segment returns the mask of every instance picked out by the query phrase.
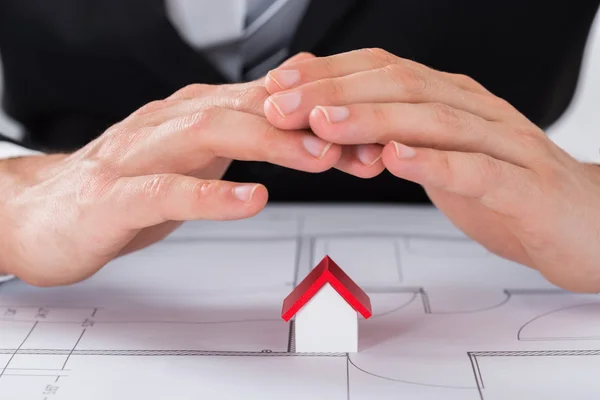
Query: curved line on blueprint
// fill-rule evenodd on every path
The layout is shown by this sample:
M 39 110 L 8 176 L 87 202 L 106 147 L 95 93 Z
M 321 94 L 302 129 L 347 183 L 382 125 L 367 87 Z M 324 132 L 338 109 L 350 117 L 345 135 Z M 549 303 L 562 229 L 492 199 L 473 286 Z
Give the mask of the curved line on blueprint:
M 524 329 L 529 325 L 538 320 L 552 314 L 580 307 L 583 307 L 591 305 L 596 305 L 600 304 L 599 302 L 590 302 L 586 303 L 568 306 L 553 310 L 546 312 L 535 317 L 526 322 L 525 324 L 520 327 L 517 333 L 517 340 L 521 341 L 521 334 Z
M 409 381 L 393 378 L 387 377 L 380 375 L 372 373 L 361 368 L 355 364 L 348 355 L 348 362 L 355 368 L 361 372 L 374 377 L 385 380 L 394 382 L 420 386 L 450 389 L 471 390 L 475 390 L 479 389 L 475 386 L 459 386 L 441 385 L 431 384 L 420 382 Z
M 416 300 L 417 296 L 417 292 L 413 292 L 413 296 L 406 302 L 401 304 L 401 305 L 391 310 L 384 312 L 380 314 L 376 314 L 371 317 L 371 320 L 381 317 L 389 315 L 399 311 L 413 303 Z

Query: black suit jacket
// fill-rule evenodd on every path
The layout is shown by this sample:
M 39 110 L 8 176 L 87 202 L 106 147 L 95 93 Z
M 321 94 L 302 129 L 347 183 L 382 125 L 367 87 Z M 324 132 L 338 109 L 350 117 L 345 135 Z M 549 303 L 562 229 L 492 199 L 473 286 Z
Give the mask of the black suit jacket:
M 214 66 L 182 40 L 166 17 L 163 0 L 1 0 L 0 5 L 0 47 L 5 75 L 4 108 L 26 128 L 25 145 L 46 151 L 69 151 L 77 149 L 145 103 L 166 97 L 183 86 L 198 82 L 217 84 L 227 82 Z M 509 101 L 543 129 L 553 123 L 568 106 L 577 84 L 583 51 L 600 0 L 557 1 L 525 0 L 506 0 L 499 2 L 472 0 L 313 0 L 294 38 L 291 52 L 310 51 L 320 56 L 366 47 L 381 47 L 399 56 L 412 59 L 440 70 L 470 75 L 493 92 Z M 309 174 L 260 163 L 239 163 L 235 162 L 224 179 L 266 183 L 272 201 L 331 201 L 418 202 L 428 201 L 418 186 L 394 178 L 387 172 L 374 179 L 364 180 L 348 176 L 335 170 L 320 174 Z

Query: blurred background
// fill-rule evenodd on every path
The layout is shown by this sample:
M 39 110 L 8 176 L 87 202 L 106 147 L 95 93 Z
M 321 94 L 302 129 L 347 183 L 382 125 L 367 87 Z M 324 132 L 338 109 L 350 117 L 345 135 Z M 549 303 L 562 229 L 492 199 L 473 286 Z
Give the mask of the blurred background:
M 600 12 L 596 17 L 588 43 L 583 64 L 581 76 L 576 94 L 569 108 L 562 118 L 546 132 L 552 140 L 576 158 L 583 161 L 600 163 Z M 9 119 L 1 108 L 0 110 L 0 132 L 13 138 L 20 138 L 20 127 L 18 123 Z M 2 92 L 3 83 L 1 63 L 0 59 L 0 96 Z

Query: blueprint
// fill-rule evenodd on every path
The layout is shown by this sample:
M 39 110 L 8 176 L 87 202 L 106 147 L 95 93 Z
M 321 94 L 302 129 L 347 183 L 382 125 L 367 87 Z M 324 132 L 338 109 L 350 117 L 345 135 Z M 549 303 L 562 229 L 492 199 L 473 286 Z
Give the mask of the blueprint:
M 72 286 L 36 289 L 16 280 L 0 284 L 0 400 L 250 399 L 326 399 L 330 400 L 409 399 L 484 400 L 505 399 L 591 399 L 600 391 L 600 297 L 568 293 L 548 283 L 536 271 L 497 257 L 463 235 L 437 210 L 427 207 L 397 207 L 271 206 L 255 217 L 244 221 L 187 223 L 165 240 L 142 251 L 115 260 L 90 279 Z M 306 354 L 294 352 L 294 326 L 281 320 L 282 301 L 324 256 L 328 255 L 370 295 L 374 317 L 359 321 L 359 353 L 350 354 Z

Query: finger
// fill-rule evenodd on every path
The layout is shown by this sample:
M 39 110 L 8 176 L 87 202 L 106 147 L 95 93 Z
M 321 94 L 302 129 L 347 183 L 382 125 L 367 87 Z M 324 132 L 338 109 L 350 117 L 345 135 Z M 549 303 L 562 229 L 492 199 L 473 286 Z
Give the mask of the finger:
M 335 166 L 335 168 L 341 171 L 354 176 L 365 179 L 374 177 L 382 173 L 386 169 L 380 157 L 384 146 L 368 144 L 370 145 L 350 146 L 342 146 L 342 154 L 339 160 Z
M 477 116 L 464 111 L 454 109 L 442 104 L 373 103 L 369 104 L 356 104 L 339 107 L 317 107 L 311 113 L 309 119 L 311 130 L 324 140 L 342 145 L 376 143 L 385 145 L 391 141 L 397 141 L 412 146 L 447 150 L 483 153 L 514 164 L 525 166 L 532 162 L 533 156 L 544 151 L 542 147 L 525 147 L 514 132 L 504 124 L 487 121 Z
M 191 113 L 208 106 L 217 106 L 250 113 L 255 115 L 264 116 L 264 102 L 269 95 L 264 86 L 264 78 L 260 78 L 250 82 L 219 85 L 197 84 L 191 84 L 177 91 L 165 99 L 152 102 L 142 107 L 132 114 L 129 119 L 144 115 L 144 122 L 145 126 L 151 126 L 175 117 Z M 291 57 L 277 68 L 281 68 L 305 60 L 316 58 L 310 53 L 303 52 Z
M 274 69 L 275 70 L 282 68 L 287 68 L 291 67 L 297 63 L 301 61 L 312 59 L 317 57 L 311 53 L 307 52 L 302 52 L 293 56 L 286 60 Z M 266 80 L 266 76 L 264 76 L 248 82 L 238 83 L 223 85 L 222 86 L 228 89 L 234 88 L 237 89 L 246 89 L 254 87 L 264 87 Z
M 307 131 L 283 131 L 274 127 L 264 118 L 249 114 L 218 107 L 208 107 L 196 113 L 168 121 L 154 128 L 149 128 L 135 133 L 144 140 L 144 145 L 130 146 L 135 153 L 136 157 L 129 157 L 125 151 L 119 165 L 131 175 L 140 175 L 173 172 L 186 174 L 204 167 L 216 159 L 221 158 L 243 161 L 260 161 L 307 172 L 322 172 L 333 167 L 337 162 L 341 154 L 340 146 L 326 142 Z
M 465 90 L 483 94 L 489 94 L 488 90 L 471 78 L 461 74 L 448 73 L 432 69 L 416 62 L 398 57 L 382 49 L 361 49 L 325 57 L 315 57 L 284 65 L 268 73 L 264 83 L 270 94 L 300 86 L 307 83 L 330 78 L 335 78 L 375 69 L 386 67 L 390 65 L 398 65 L 426 75 L 436 74 L 439 79 L 443 79 Z
M 249 82 L 217 85 L 201 84 L 191 84 L 177 91 L 167 98 L 170 100 L 188 100 L 218 93 L 222 94 L 232 90 L 237 91 L 241 91 L 264 86 L 266 78 L 262 77 Z M 285 61 L 275 69 L 284 68 L 293 65 L 298 62 L 316 58 L 311 53 L 303 52 L 293 56 Z
M 342 77 L 322 80 L 306 84 L 292 90 L 279 92 L 269 97 L 264 106 L 265 116 L 276 126 L 282 129 L 302 129 L 307 127 L 309 114 L 316 105 L 346 105 L 356 103 L 385 103 L 389 102 L 404 103 L 441 103 L 474 114 L 491 121 L 501 121 L 513 119 L 519 114 L 514 112 L 507 103 L 492 97 L 463 90 L 442 80 L 417 74 L 400 66 L 392 66 L 363 72 Z
M 191 84 L 177 91 L 166 99 L 152 102 L 140 108 L 132 116 L 145 116 L 145 124 L 149 126 L 175 117 L 191 113 L 207 106 L 217 106 L 250 113 L 256 115 L 264 116 L 264 102 L 269 95 L 264 86 L 264 77 L 251 82 L 234 84 L 219 85 Z M 296 55 L 285 61 L 279 68 L 305 60 L 315 58 L 313 54 L 304 52 Z
M 138 127 L 155 127 L 169 120 L 200 112 L 203 108 L 212 107 L 222 107 L 259 116 L 264 116 L 264 103 L 268 95 L 264 87 L 260 86 L 243 88 L 234 86 L 227 89 L 213 87 L 197 88 L 196 84 L 183 89 L 175 95 L 164 100 L 160 100 L 149 103 L 137 110 L 124 120 L 125 124 Z M 206 94 L 199 94 L 203 90 L 207 90 Z
M 216 98 L 213 104 L 218 106 L 231 108 L 240 111 L 248 112 L 257 115 L 264 116 L 264 109 L 263 104 L 269 94 L 266 90 L 265 86 L 265 76 L 250 82 L 237 84 L 222 85 L 216 94 Z M 295 55 L 285 61 L 275 69 L 284 68 L 294 65 L 298 62 L 316 58 L 313 54 L 307 52 L 303 52 Z M 237 95 L 231 96 L 232 92 L 237 93 Z
M 264 116 L 264 103 L 268 96 L 263 86 L 232 86 L 228 88 L 203 85 L 191 85 L 181 90 L 169 98 L 148 103 L 130 115 L 124 122 L 136 126 L 154 127 L 170 120 L 199 112 L 204 108 L 211 107 L 222 107 L 259 116 Z M 203 90 L 206 94 L 200 94 Z
M 250 82 L 231 84 L 212 85 L 208 84 L 191 84 L 178 90 L 164 100 L 189 100 L 215 96 L 220 94 L 220 95 L 234 91 L 238 91 L 249 90 L 255 88 L 264 88 L 264 77 Z
M 300 62 L 309 60 L 316 59 L 315 55 L 309 52 L 301 52 L 291 57 L 278 66 L 275 70 L 282 68 L 284 68 L 296 65 Z
M 530 204 L 538 186 L 532 171 L 501 161 L 480 153 L 468 153 L 409 147 L 396 142 L 391 142 L 384 149 L 382 159 L 387 169 L 395 176 L 414 182 L 423 186 L 441 190 L 477 200 L 487 207 L 499 213 L 514 217 L 524 216 L 528 211 L 524 205 Z
M 119 178 L 106 197 L 106 206 L 111 208 L 111 213 L 106 215 L 114 215 L 116 219 L 112 223 L 122 227 L 127 230 L 141 229 L 169 221 L 206 220 L 235 220 L 251 217 L 264 208 L 267 202 L 268 194 L 264 186 L 256 184 L 238 184 L 234 182 L 202 180 L 186 176 L 169 174 Z
M 365 145 L 363 146 L 351 147 L 342 153 L 342 158 L 335 166 L 335 168 L 352 175 L 363 178 L 371 178 L 381 173 L 384 169 L 383 165 L 380 161 L 382 147 L 378 145 Z M 231 107 L 230 99 L 222 99 L 222 102 L 212 100 L 209 102 L 202 99 L 198 99 L 184 102 L 175 106 L 177 109 L 169 110 L 163 110 L 147 117 L 145 121 L 149 126 L 154 126 L 160 121 L 166 120 L 179 117 L 183 118 L 188 114 L 196 112 L 201 112 L 202 107 L 206 107 L 207 104 L 214 103 Z M 196 106 L 190 105 L 194 102 L 200 104 Z M 311 136 L 308 132 L 305 132 Z

